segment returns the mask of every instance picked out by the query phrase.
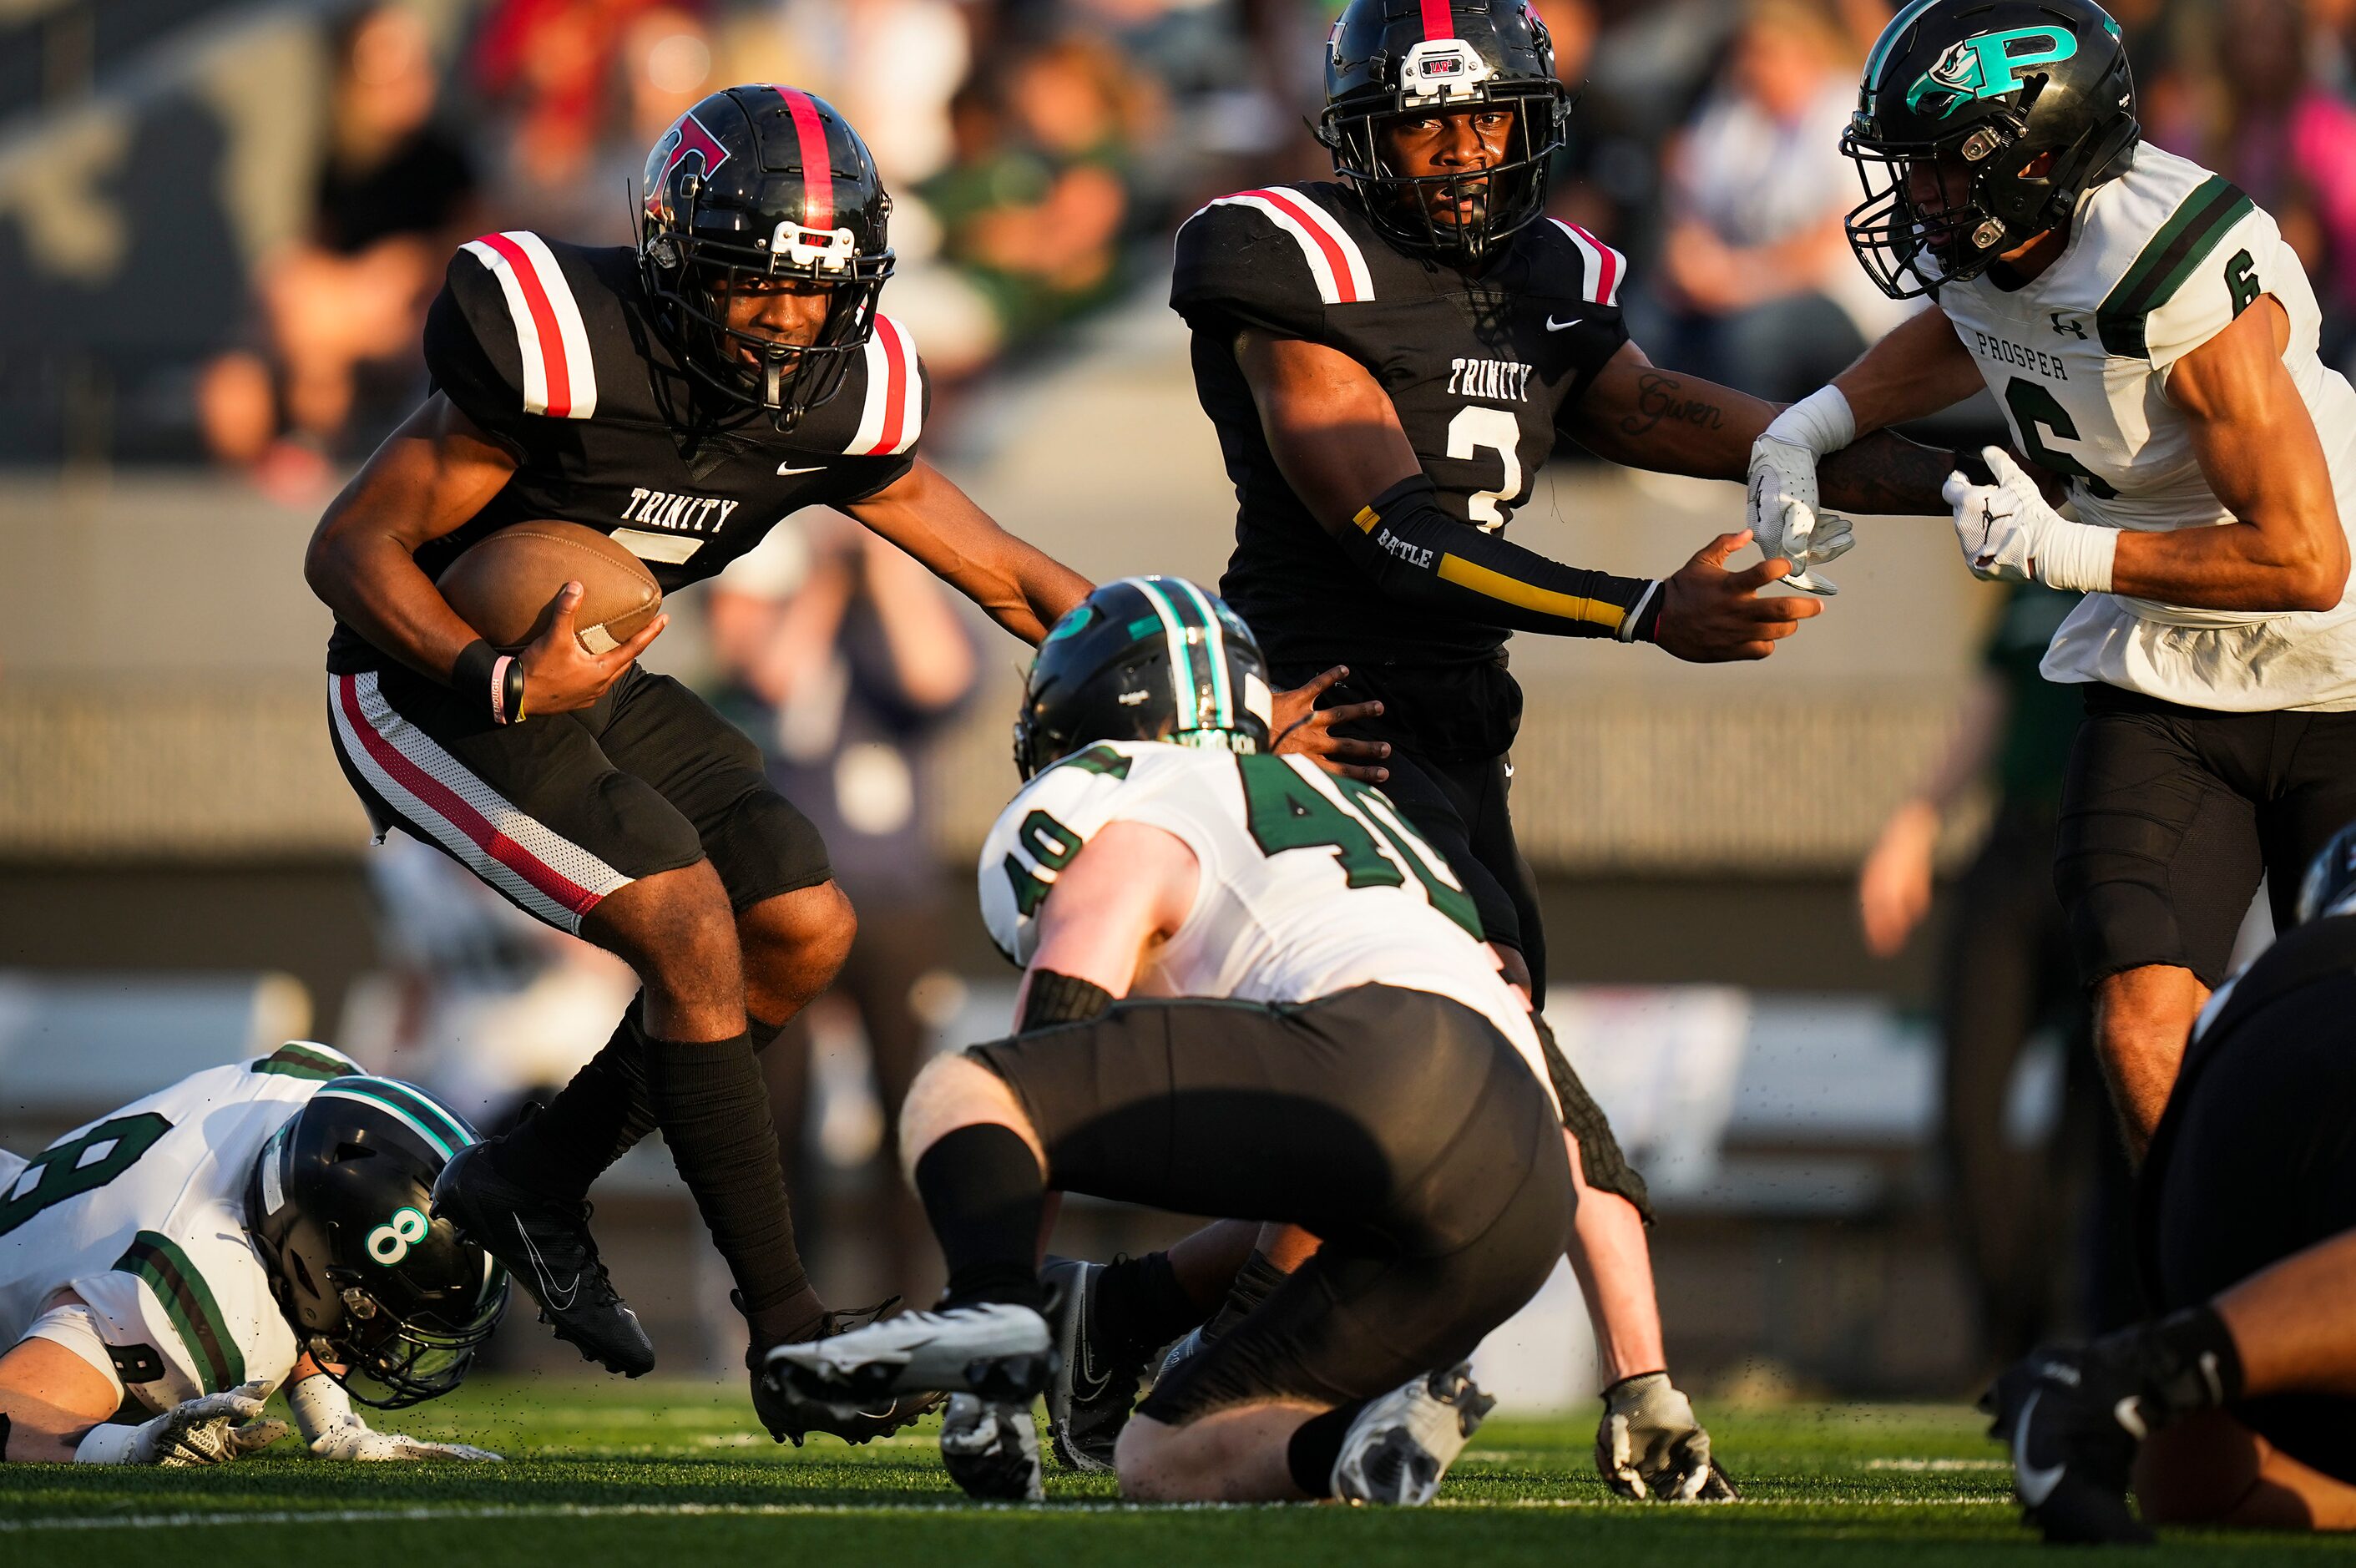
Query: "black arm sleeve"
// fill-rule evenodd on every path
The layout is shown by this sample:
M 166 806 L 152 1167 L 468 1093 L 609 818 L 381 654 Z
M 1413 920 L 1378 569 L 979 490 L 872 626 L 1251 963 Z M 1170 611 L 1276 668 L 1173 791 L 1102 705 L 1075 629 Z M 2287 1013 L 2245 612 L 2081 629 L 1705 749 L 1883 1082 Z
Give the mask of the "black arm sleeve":
M 1390 488 L 1363 508 L 1339 535 L 1344 553 L 1393 600 L 1462 618 L 1556 635 L 1612 638 L 1619 641 L 1654 640 L 1662 602 L 1662 583 L 1569 567 L 1450 518 L 1437 504 L 1435 484 L 1419 475 Z
M 1083 1021 L 1099 1016 L 1110 1009 L 1112 999 L 1108 992 L 1091 982 L 1043 968 L 1032 973 L 1022 1016 L 1017 1025 L 1018 1035 L 1060 1024 Z

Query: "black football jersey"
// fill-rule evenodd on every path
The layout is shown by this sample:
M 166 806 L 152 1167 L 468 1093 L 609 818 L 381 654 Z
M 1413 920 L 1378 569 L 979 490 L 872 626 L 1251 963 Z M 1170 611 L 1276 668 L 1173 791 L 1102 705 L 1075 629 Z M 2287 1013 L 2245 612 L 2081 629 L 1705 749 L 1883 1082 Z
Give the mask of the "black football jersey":
M 723 424 L 694 417 L 691 384 L 653 331 L 634 251 L 626 247 L 582 247 L 513 231 L 485 236 L 459 247 L 428 317 L 423 343 L 433 385 L 519 460 L 514 477 L 473 520 L 417 551 L 416 562 L 430 577 L 489 532 L 522 521 L 564 520 L 601 530 L 641 558 L 666 594 L 716 575 L 791 512 L 809 506 L 851 504 L 885 489 L 911 469 L 930 393 L 911 335 L 886 316 L 829 397 L 782 435 L 757 411 Z M 389 658 L 339 623 L 329 646 L 329 671 L 350 674 L 380 666 Z
M 1617 301 L 1625 269 L 1621 254 L 1573 226 L 1545 219 L 1518 232 L 1479 277 L 1395 249 L 1373 226 L 1355 195 L 1336 183 L 1310 182 L 1244 191 L 1215 200 L 1194 215 L 1178 232 L 1172 305 L 1193 328 L 1192 362 L 1200 401 L 1215 425 L 1239 504 L 1236 546 L 1220 587 L 1277 664 L 1451 666 L 1494 660 L 1509 632 L 1494 625 L 1403 612 L 1388 603 L 1318 525 L 1278 469 L 1233 349 L 1236 332 L 1247 327 L 1327 346 L 1365 364 L 1387 391 L 1444 510 L 1466 526 L 1501 532 L 1556 446 L 1558 423 L 1628 337 Z

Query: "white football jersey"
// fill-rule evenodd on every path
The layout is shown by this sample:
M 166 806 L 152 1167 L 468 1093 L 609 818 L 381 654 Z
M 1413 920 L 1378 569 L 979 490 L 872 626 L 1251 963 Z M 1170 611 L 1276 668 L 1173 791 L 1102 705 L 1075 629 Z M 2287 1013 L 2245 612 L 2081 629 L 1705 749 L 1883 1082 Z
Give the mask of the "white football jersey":
M 130 1398 L 153 1412 L 253 1380 L 274 1389 L 289 1376 L 300 1353 L 295 1336 L 273 1298 L 265 1268 L 244 1227 L 248 1180 L 264 1144 L 328 1080 L 361 1070 L 340 1054 L 317 1044 L 295 1042 L 255 1060 L 204 1069 L 76 1131 L 29 1159 L 0 1195 L 0 1350 L 16 1344 L 59 1291 L 70 1290 L 89 1305 Z
M 1373 982 L 1445 995 L 1484 1015 L 1506 1036 L 1552 1092 L 1537 1036 L 1520 998 L 1499 976 L 1472 902 L 1443 858 L 1419 837 L 1379 790 L 1330 775 L 1301 757 L 1237 756 L 1154 742 L 1105 742 L 1071 755 L 1035 777 L 1001 813 L 984 843 L 978 871 L 983 916 L 994 941 L 1017 965 L 1029 966 L 1037 944 L 1037 917 L 1061 870 L 1106 823 L 1130 821 L 1165 830 L 1190 846 L 1201 867 L 1194 902 L 1178 932 L 1148 954 L 1130 993 L 1140 996 L 1200 996 L 1297 1004 Z
M 2175 362 L 2216 335 L 2260 295 L 2273 295 L 2287 314 L 2290 338 L 2283 360 L 2316 423 L 2346 528 L 2356 516 L 2356 391 L 2318 359 L 2319 309 L 2305 271 L 2271 217 L 2222 177 L 2145 142 L 2125 173 L 2082 196 L 2066 250 L 2044 273 L 2010 291 L 1986 276 L 1941 286 L 1937 298 L 2006 413 L 2021 452 L 2070 477 L 2077 517 L 2089 524 L 2155 532 L 2212 526 L 2231 520 L 2199 470 L 2187 420 L 2165 395 Z M 2356 598 L 2326 612 L 2270 614 L 2190 608 L 2115 595 L 2089 595 L 2058 631 L 2042 666 L 2047 679 L 2062 682 L 2101 682 L 2180 703 L 2224 711 L 2356 709 Z

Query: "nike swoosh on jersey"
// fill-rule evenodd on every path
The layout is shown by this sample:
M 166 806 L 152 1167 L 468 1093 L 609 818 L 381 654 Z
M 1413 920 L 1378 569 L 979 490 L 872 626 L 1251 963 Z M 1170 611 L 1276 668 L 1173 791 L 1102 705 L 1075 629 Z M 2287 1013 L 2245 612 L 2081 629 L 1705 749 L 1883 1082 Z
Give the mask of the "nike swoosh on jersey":
M 1563 330 L 1579 324 L 1585 319 L 1582 316 L 1571 317 L 1566 320 L 1558 321 L 1549 315 L 1545 323 L 1547 331 L 1552 332 Z
M 2064 1477 L 2066 1466 L 2060 1465 L 2040 1468 L 2030 1463 L 2027 1453 L 2031 1419 L 2041 1390 L 2031 1393 L 2016 1423 L 2013 1438 L 2014 1462 L 2018 1487 L 2024 1502 L 2032 1508 L 2042 1506 Z
M 822 471 L 825 466 L 796 467 L 781 463 L 776 469 L 777 476 L 786 476 L 819 472 Z

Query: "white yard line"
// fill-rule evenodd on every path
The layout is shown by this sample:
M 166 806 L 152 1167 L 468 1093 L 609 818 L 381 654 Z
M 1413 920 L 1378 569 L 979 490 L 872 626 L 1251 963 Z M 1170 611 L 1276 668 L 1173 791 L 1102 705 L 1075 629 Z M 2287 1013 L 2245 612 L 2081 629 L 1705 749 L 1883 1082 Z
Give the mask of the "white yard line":
M 183 1512 L 145 1515 L 77 1516 L 0 1520 L 0 1535 L 63 1531 L 170 1530 L 198 1526 L 266 1526 L 518 1520 L 587 1520 L 639 1517 L 725 1518 L 999 1513 L 1045 1515 L 1202 1511 L 1245 1507 L 1297 1507 L 1301 1505 L 1131 1504 L 1106 1500 L 1032 1505 L 979 1504 L 947 1498 L 938 1503 L 823 1504 L 608 1504 L 429 1505 L 371 1509 L 360 1509 Z M 1441 1499 L 1434 1507 L 1460 1509 L 1579 1509 L 1624 1507 L 1618 1499 Z M 2011 1506 L 2010 1498 L 1987 1496 L 1950 1498 L 1875 1499 L 1861 1505 L 1872 1508 L 1981 1507 Z M 1749 1510 L 1861 1506 L 1856 1500 L 1783 1498 L 1711 1505 Z

